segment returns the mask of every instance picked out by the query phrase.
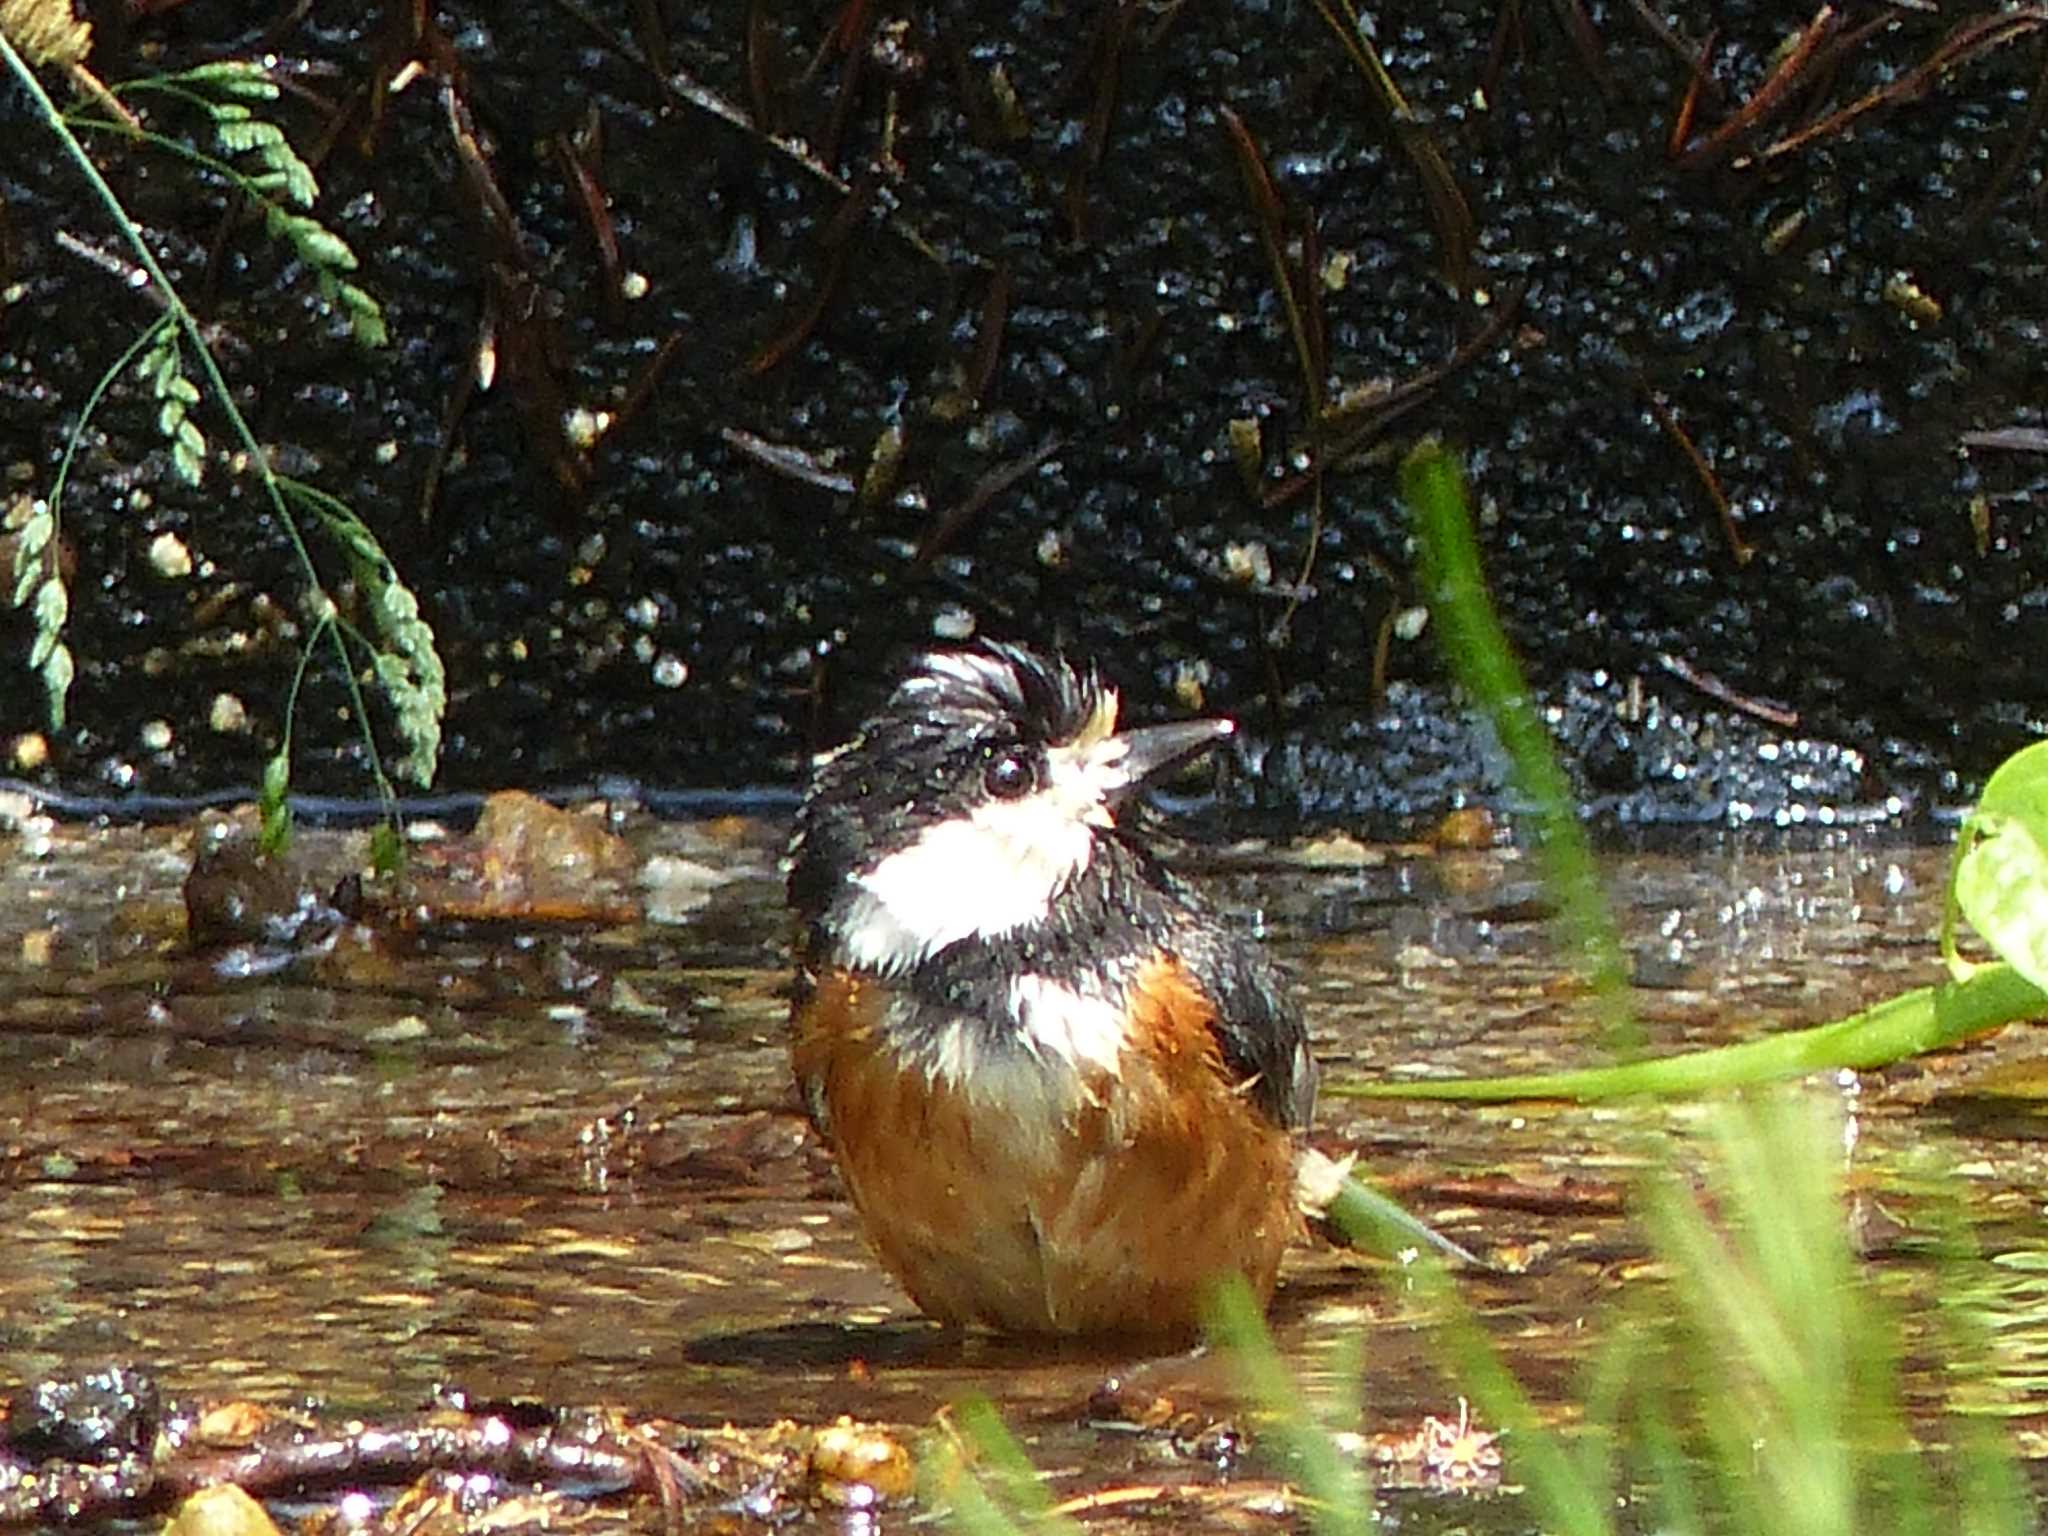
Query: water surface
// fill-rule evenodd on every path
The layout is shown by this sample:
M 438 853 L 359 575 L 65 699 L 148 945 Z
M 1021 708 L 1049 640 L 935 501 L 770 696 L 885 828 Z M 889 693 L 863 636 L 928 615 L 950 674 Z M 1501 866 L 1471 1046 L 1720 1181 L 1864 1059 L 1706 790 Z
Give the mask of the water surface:
M 1160 1454 L 1155 1441 L 1089 1425 L 1089 1402 L 1130 1357 L 937 1334 L 870 1260 L 832 1170 L 797 1113 L 784 1059 L 785 931 L 775 866 L 783 829 L 771 819 L 685 824 L 620 817 L 633 862 L 599 921 L 424 916 L 260 975 L 187 944 L 181 895 L 197 830 L 57 826 L 32 818 L 0 838 L 0 1099 L 0 1375 L 20 1381 L 113 1359 L 146 1364 L 172 1393 L 397 1416 L 451 1386 L 481 1398 L 588 1404 L 706 1424 L 861 1419 L 915 1427 L 964 1394 L 985 1393 L 1030 1432 L 1069 1488 L 1127 1479 Z M 1335 845 L 1283 853 L 1251 846 L 1198 851 L 1220 902 L 1264 934 L 1299 979 L 1327 1077 L 1519 1071 L 1598 1060 L 1586 998 L 1560 959 L 1531 868 L 1514 855 Z M 1653 1049 L 1673 1052 L 1828 1019 L 1932 978 L 1945 852 L 1843 836 L 1801 847 L 1755 843 L 1609 855 L 1605 865 Z M 1315 1133 L 1496 1268 L 1467 1287 L 1513 1367 L 1563 1413 L 1602 1310 L 1641 1278 L 1643 1249 L 1622 1212 L 1650 1130 L 1689 1147 L 1698 1107 L 1358 1105 L 1326 1095 Z M 1960 1170 L 1989 1254 L 2037 1246 L 2043 1158 L 2032 1030 L 2022 1027 L 1944 1057 L 1825 1084 L 1844 1103 L 1850 1189 L 1877 1208 L 1937 1165 Z M 1272 1315 L 1283 1352 L 1308 1381 L 1325 1385 L 1343 1337 L 1367 1328 L 1367 1433 L 1395 1434 L 1458 1410 L 1396 1275 L 1350 1256 L 1305 1246 L 1290 1262 Z M 1149 1367 L 1138 1380 L 1205 1424 L 1233 1413 L 1228 1375 L 1214 1360 Z M 338 878 L 365 858 L 360 833 L 307 832 L 300 852 Z M 1918 1280 L 1877 1241 L 1867 1270 L 1910 1298 Z M 2048 1333 L 2008 1318 L 2013 1378 Z

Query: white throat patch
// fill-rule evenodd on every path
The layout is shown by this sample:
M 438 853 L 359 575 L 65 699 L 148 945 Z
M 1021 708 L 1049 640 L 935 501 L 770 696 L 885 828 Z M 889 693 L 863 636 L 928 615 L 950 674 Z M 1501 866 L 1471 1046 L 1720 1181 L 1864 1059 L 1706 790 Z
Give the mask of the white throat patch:
M 1062 1103 L 1088 1092 L 1087 1078 L 1097 1072 L 1115 1074 L 1128 1041 L 1125 1013 L 1120 1001 L 1037 974 L 1024 974 L 1011 982 L 1005 1002 L 1014 1032 L 999 1045 L 987 1038 L 982 1025 L 957 1016 L 926 1046 L 925 1067 L 935 1079 L 992 1103 L 1032 1103 L 1051 1095 Z
M 842 931 L 850 964 L 889 973 L 909 969 L 954 943 L 970 938 L 995 939 L 1042 919 L 1053 901 L 1089 865 L 1095 830 L 1113 825 L 1105 797 L 1125 784 L 1123 741 L 1111 738 L 1048 750 L 1046 784 L 1019 800 L 989 800 L 968 813 L 927 826 L 911 844 L 850 877 L 857 893 Z
M 1043 1060 L 1060 1063 L 1076 1069 L 1091 1068 L 1115 1072 L 1128 1039 L 1126 1011 L 1120 1003 L 1094 993 L 1081 991 L 1041 975 L 1025 974 L 1010 983 L 1009 1009 L 1021 1027 L 1021 1039 Z

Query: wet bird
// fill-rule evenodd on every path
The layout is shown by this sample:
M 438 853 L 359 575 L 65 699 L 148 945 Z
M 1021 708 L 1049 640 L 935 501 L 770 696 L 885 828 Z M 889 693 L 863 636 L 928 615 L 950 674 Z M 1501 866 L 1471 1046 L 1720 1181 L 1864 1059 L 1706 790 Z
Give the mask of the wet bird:
M 1262 1303 L 1271 1296 L 1283 1249 L 1302 1226 L 1295 1190 L 1305 1159 L 1332 1166 L 1301 1146 L 1318 1083 L 1301 1016 L 1261 949 L 1218 916 L 1116 819 L 1117 806 L 1139 786 L 1229 737 L 1231 721 L 1208 719 L 1118 731 L 1118 696 L 1092 669 L 1017 646 L 988 644 L 923 655 L 847 743 L 817 758 L 792 841 L 788 896 L 801 925 L 793 1032 L 794 1073 L 811 1120 L 834 1153 L 877 1255 L 926 1313 L 945 1323 L 1040 1335 L 1187 1335 L 1197 1328 L 1218 1277 L 1241 1274 Z

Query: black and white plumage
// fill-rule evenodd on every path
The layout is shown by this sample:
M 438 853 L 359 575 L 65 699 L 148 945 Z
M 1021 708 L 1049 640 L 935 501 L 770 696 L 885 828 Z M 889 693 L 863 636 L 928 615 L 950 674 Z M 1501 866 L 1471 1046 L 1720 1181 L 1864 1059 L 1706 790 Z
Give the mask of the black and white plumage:
M 882 1258 L 928 1310 L 945 1319 L 1036 1331 L 1186 1331 L 1211 1271 L 1237 1269 L 1268 1290 L 1292 1222 L 1292 1155 L 1313 1108 L 1316 1074 L 1300 1015 L 1261 949 L 1232 929 L 1116 820 L 1117 804 L 1142 782 L 1229 736 L 1228 721 L 1194 721 L 1118 733 L 1116 694 L 1092 671 L 1020 647 L 990 644 L 922 656 L 848 743 L 818 759 L 793 838 L 788 892 L 800 929 L 795 1065 L 807 1109 L 836 1152 Z

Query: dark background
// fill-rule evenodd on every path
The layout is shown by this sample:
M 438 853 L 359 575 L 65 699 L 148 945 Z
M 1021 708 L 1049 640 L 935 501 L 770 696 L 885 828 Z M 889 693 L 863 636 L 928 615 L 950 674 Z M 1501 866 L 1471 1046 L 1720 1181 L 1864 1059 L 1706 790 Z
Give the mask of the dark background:
M 1139 718 L 1211 708 L 1246 722 L 1228 796 L 1284 815 L 1400 827 L 1498 782 L 1446 690 L 1431 638 L 1392 621 L 1421 602 L 1394 478 L 1401 452 L 1429 432 L 1468 451 L 1491 581 L 1594 809 L 1627 822 L 1924 814 L 2039 731 L 2048 609 L 2038 511 L 2048 455 L 1963 445 L 1965 432 L 2044 426 L 2048 377 L 2040 29 L 1960 62 L 1942 86 L 1763 162 L 1760 150 L 1919 67 L 1989 10 L 1850 7 L 1775 112 L 1685 162 L 1667 144 L 1702 48 L 1694 144 L 1735 117 L 1809 18 L 1792 7 L 1563 4 L 1380 7 L 1376 45 L 1416 122 L 1392 127 L 1313 4 L 858 6 L 783 3 L 264 7 L 194 0 L 137 14 L 103 5 L 92 68 L 104 79 L 271 51 L 292 91 L 274 111 L 322 178 L 320 216 L 353 244 L 392 341 L 367 355 L 218 178 L 103 133 L 89 142 L 205 321 L 244 411 L 283 466 L 347 500 L 378 533 L 436 630 L 450 680 L 445 786 L 583 786 L 612 773 L 671 788 L 783 785 L 866 704 L 904 648 L 968 627 L 1098 656 Z M 90 794 L 185 793 L 255 782 L 307 633 L 302 580 L 255 484 L 218 457 L 198 491 L 172 482 L 148 395 L 123 380 L 95 419 L 62 509 L 80 680 L 39 782 Z M 57 235 L 120 256 L 111 226 L 11 85 L 0 92 L 6 306 L 0 309 L 0 455 L 13 489 L 44 495 L 88 391 L 156 309 Z M 1329 396 L 1379 387 L 1402 403 L 1311 496 L 1277 489 L 1312 453 L 1308 392 L 1222 107 L 1240 116 L 1283 203 L 1282 247 L 1312 225 L 1322 265 Z M 336 665 L 319 656 L 299 705 L 297 784 L 368 792 Z M 796 479 L 735 443 L 748 433 L 856 483 L 891 423 L 904 435 L 894 484 L 873 498 Z M 24 617 L 0 619 L 0 742 L 43 728 Z M 674 88 L 684 78 L 828 157 L 853 194 Z M 1472 214 L 1470 259 L 1429 197 L 1404 133 L 1440 152 Z M 1261 422 L 1262 494 L 1246 489 L 1227 424 Z M 587 454 L 564 445 L 557 423 L 578 406 L 615 419 Z M 169 530 L 199 567 L 167 580 L 145 554 Z M 150 125 L 206 141 L 203 121 L 152 99 Z M 619 254 L 609 271 L 582 186 L 606 203 Z M 246 704 L 247 733 L 208 725 L 220 692 Z M 498 359 L 488 391 L 465 386 L 486 330 Z M 869 57 L 878 33 L 921 59 L 921 72 Z M 891 117 L 900 172 L 872 173 Z M 415 58 L 427 68 L 396 95 L 377 92 Z M 216 454 L 231 446 L 224 422 L 198 409 Z M 1729 503 L 1725 526 L 1683 434 Z M 346 608 L 341 564 L 313 545 Z

